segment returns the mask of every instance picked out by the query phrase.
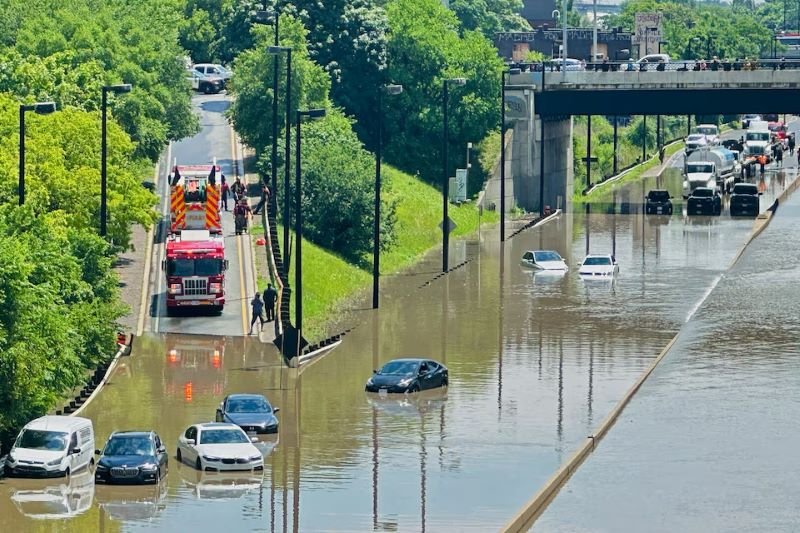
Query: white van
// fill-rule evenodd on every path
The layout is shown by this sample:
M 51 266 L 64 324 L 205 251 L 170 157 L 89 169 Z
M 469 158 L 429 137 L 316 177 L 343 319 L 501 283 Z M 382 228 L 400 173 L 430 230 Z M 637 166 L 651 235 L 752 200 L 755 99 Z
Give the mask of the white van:
M 64 416 L 43 416 L 28 423 L 21 431 L 14 443 L 6 459 L 5 474 L 29 477 L 55 477 L 68 475 L 94 463 L 95 437 L 91 420 L 85 418 Z

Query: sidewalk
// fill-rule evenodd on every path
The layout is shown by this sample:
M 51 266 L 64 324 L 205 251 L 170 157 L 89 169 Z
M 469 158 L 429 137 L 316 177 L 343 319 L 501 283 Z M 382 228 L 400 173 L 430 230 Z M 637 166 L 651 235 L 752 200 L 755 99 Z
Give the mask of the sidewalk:
M 142 287 L 146 266 L 147 232 L 141 225 L 137 225 L 132 228 L 131 242 L 133 249 L 119 256 L 113 267 L 119 278 L 120 294 L 121 300 L 129 306 L 129 312 L 119 320 L 125 334 L 136 333 L 139 315 L 141 310 L 142 296 Z

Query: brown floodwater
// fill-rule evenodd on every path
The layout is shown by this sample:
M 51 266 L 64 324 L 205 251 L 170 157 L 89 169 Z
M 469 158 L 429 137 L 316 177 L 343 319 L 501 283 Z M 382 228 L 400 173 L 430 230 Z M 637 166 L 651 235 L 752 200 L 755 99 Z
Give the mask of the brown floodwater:
M 108 385 L 84 413 L 94 421 L 99 448 L 112 430 L 153 428 L 160 433 L 173 457 L 177 436 L 191 423 L 211 420 L 224 394 L 247 391 L 264 393 L 280 409 L 281 433 L 260 443 L 267 464 L 263 475 L 202 474 L 172 459 L 169 474 L 161 487 L 125 488 L 96 486 L 76 475 L 69 481 L 0 480 L 0 530 L 11 532 L 56 526 L 62 531 L 152 528 L 163 530 L 362 531 L 483 530 L 499 527 L 529 498 L 597 424 L 690 315 L 729 264 L 753 222 L 719 217 L 693 219 L 574 213 L 526 231 L 500 246 L 495 229 L 454 245 L 451 264 L 467 262 L 447 276 L 436 279 L 440 259 L 433 253 L 411 273 L 385 278 L 380 311 L 357 311 L 351 318 L 359 323 L 336 351 L 301 371 L 283 368 L 275 348 L 248 338 L 153 333 L 137 339 L 132 356 L 124 359 Z M 423 355 L 443 361 L 450 369 L 450 390 L 415 397 L 375 398 L 362 391 L 372 370 L 393 357 Z M 587 249 L 593 253 L 614 252 L 622 268 L 614 282 L 584 282 L 574 270 Z M 540 275 L 520 266 L 519 260 L 526 249 L 557 249 L 573 268 L 564 276 Z M 213 331 L 213 317 L 195 317 L 197 328 Z
M 535 524 L 534 531 L 695 532 L 718 531 L 750 531 L 794 532 L 800 530 L 797 465 L 795 444 L 800 436 L 796 419 L 800 411 L 800 357 L 797 350 L 800 321 L 798 314 L 800 263 L 800 198 L 797 194 L 782 206 L 768 228 L 748 248 L 734 268 L 727 273 L 682 332 L 668 354 L 634 398 L 610 432 Z

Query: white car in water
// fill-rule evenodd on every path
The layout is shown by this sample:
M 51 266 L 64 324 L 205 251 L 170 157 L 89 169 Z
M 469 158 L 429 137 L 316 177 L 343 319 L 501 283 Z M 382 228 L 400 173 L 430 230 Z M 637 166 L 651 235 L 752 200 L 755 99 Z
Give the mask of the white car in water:
M 579 267 L 579 275 L 585 279 L 611 279 L 619 270 L 619 266 L 613 255 L 587 255 Z
M 259 440 L 255 437 L 250 438 L 238 425 L 227 423 L 203 423 L 190 426 L 178 440 L 176 456 L 178 461 L 192 464 L 200 471 L 263 470 L 263 456 L 259 449 L 255 447 L 253 443 Z
M 557 252 L 549 250 L 534 250 L 525 252 L 521 260 L 522 266 L 533 268 L 540 271 L 557 272 L 566 272 L 568 267 L 561 256 Z

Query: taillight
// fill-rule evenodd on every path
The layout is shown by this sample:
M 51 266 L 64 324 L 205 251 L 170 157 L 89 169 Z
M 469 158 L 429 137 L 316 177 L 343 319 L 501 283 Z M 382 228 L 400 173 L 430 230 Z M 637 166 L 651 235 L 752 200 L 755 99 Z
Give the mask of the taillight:
M 169 294 L 173 294 L 173 295 L 182 293 L 182 285 L 179 283 L 173 283 L 169 285 Z
M 222 291 L 222 283 L 216 282 L 211 282 L 213 283 L 209 283 L 209 292 L 212 293 L 221 293 Z

